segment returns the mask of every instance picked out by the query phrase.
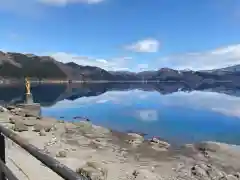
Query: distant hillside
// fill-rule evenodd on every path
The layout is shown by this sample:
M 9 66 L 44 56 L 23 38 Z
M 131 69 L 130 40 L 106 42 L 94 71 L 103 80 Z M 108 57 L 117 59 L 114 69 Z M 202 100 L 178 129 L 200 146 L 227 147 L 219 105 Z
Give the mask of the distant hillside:
M 27 76 L 29 77 L 43 79 L 57 79 L 82 78 L 82 77 L 79 72 L 47 56 L 40 56 L 28 55 L 17 53 L 6 53 L 0 52 L 0 75 L 1 77 L 12 78 L 23 78 Z
M 114 80 L 114 76 L 107 71 L 98 67 L 89 66 L 85 66 L 79 65 L 73 62 L 71 62 L 64 64 L 66 65 L 77 71 L 83 76 L 84 76 L 84 80 Z
M 38 56 L 30 54 L 12 53 L 8 53 L 0 52 L 0 79 L 8 78 L 21 79 L 27 76 L 28 77 L 42 79 L 74 80 L 89 81 L 156 81 L 183 82 L 189 86 L 196 84 L 199 86 L 207 86 L 221 82 L 226 82 L 235 83 L 233 84 L 240 87 L 240 65 L 233 66 L 225 68 L 205 71 L 200 71 L 184 70 L 180 71 L 168 68 L 162 68 L 156 71 L 145 71 L 137 73 L 125 71 L 107 71 L 98 67 L 90 66 L 84 66 L 71 62 L 65 64 L 58 61 L 48 56 Z

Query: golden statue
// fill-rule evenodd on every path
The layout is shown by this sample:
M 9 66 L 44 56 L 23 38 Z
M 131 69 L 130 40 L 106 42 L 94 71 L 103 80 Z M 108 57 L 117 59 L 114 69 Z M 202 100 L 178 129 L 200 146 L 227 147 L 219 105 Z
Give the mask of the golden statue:
M 26 94 L 29 95 L 31 94 L 30 89 L 30 83 L 28 79 L 29 78 L 25 78 L 25 84 L 26 90 Z

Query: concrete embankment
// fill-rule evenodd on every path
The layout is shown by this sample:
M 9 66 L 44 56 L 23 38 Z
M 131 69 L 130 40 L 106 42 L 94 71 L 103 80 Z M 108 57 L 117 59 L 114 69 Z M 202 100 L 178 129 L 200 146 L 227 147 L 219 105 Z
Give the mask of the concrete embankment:
M 240 147 L 231 145 L 213 142 L 207 142 L 194 145 L 186 145 L 177 149 L 172 148 L 171 145 L 156 138 L 146 140 L 140 135 L 133 133 L 126 134 L 107 129 L 103 127 L 97 126 L 88 121 L 83 120 L 75 123 L 66 122 L 47 117 L 42 117 L 36 116 L 23 108 L 10 107 L 9 109 L 0 108 L 0 124 L 26 139 L 32 144 L 77 172 L 85 175 L 89 175 L 93 180 L 186 180 L 236 180 L 240 179 Z M 6 141 L 7 164 L 20 179 L 41 180 L 55 180 L 62 179 L 25 151 L 9 140 Z

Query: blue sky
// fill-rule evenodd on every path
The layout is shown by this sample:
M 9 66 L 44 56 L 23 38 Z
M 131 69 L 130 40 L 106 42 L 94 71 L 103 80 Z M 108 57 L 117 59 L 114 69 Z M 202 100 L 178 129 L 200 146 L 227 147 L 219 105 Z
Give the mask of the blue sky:
M 0 0 L 0 20 L 1 24 L 0 33 L 0 48 L 4 51 L 12 51 L 50 55 L 60 61 L 64 62 L 73 61 L 85 65 L 95 65 L 110 70 L 128 70 L 137 71 L 151 69 L 156 69 L 167 66 L 172 68 L 181 69 L 189 68 L 194 69 L 205 69 L 222 67 L 240 63 L 240 0 L 165 0 L 20 0 Z

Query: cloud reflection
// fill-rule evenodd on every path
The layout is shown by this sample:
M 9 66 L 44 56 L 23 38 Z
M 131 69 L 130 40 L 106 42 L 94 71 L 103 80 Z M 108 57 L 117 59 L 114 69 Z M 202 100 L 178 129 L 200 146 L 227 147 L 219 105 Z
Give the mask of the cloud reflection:
M 106 104 L 107 103 L 108 103 L 124 105 L 130 105 L 132 104 L 134 100 L 139 99 L 147 98 L 149 93 L 150 94 L 152 93 L 150 92 L 147 94 L 143 95 L 143 93 L 146 93 L 139 90 L 132 90 L 130 91 L 110 91 L 105 93 L 98 96 L 86 97 L 82 97 L 78 99 L 74 100 L 76 101 L 64 100 L 59 102 L 53 107 L 56 108 L 76 108 L 83 105 Z
M 157 121 L 159 117 L 158 111 L 158 107 L 165 106 L 173 109 L 177 106 L 192 109 L 198 109 L 210 111 L 220 113 L 224 115 L 236 117 L 240 118 L 240 97 L 237 97 L 219 93 L 213 92 L 207 92 L 193 91 L 188 93 L 184 92 L 178 92 L 171 94 L 165 95 L 161 95 L 157 92 L 149 92 L 138 90 L 132 90 L 128 91 L 110 91 L 105 93 L 98 96 L 86 97 L 82 97 L 74 101 L 66 100 L 57 103 L 53 108 L 63 109 L 64 108 L 78 108 L 84 106 L 89 106 L 98 104 L 103 106 L 107 104 L 123 106 L 129 106 L 131 111 L 131 115 L 138 119 L 142 121 L 148 122 Z M 147 107 L 138 107 L 140 103 L 143 106 L 147 105 Z
M 173 94 L 164 96 L 162 102 L 164 105 L 173 106 L 178 106 L 208 110 L 220 113 L 225 115 L 237 117 L 240 117 L 240 97 L 237 97 L 219 93 L 213 92 L 208 92 L 192 91 L 194 92 L 186 93 L 182 92 L 174 93 Z
M 135 116 L 140 120 L 146 122 L 150 122 L 157 121 L 158 119 L 158 112 L 156 110 L 152 110 L 151 109 L 147 110 L 139 110 L 135 111 Z

